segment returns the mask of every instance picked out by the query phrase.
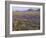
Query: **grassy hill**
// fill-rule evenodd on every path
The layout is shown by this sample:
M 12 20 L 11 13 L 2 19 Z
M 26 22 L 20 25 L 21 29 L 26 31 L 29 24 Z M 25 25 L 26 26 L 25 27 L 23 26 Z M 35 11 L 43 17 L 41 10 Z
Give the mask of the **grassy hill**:
M 20 11 L 22 12 L 16 11 L 18 12 L 13 12 L 13 31 L 17 31 L 28 30 L 39 30 L 40 28 L 40 13 L 36 11 L 37 12 L 27 11 L 24 12 Z
M 36 16 L 40 16 L 40 13 L 35 11 L 34 12 L 30 11 L 26 11 L 20 12 L 21 11 L 19 11 L 13 12 L 13 15 L 19 15 L 26 14 Z

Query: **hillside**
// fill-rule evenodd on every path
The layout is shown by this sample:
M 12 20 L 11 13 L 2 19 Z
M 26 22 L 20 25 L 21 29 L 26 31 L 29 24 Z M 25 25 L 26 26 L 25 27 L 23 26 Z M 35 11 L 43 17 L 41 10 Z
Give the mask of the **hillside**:
M 13 31 L 17 31 L 24 30 L 39 30 L 40 28 L 40 15 L 39 11 L 33 11 L 29 12 L 31 11 L 23 11 L 25 12 L 20 11 L 22 12 L 18 11 L 17 12 L 13 12 L 13 17 L 12 15 L 13 19 Z

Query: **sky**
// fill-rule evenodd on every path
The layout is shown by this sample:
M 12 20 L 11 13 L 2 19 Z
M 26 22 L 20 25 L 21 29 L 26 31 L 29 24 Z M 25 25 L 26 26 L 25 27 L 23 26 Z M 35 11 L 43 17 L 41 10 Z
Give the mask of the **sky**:
M 33 8 L 21 7 L 12 7 L 12 10 L 15 11 L 25 11 L 29 9 L 31 9 L 36 10 L 40 8 L 31 7 Z

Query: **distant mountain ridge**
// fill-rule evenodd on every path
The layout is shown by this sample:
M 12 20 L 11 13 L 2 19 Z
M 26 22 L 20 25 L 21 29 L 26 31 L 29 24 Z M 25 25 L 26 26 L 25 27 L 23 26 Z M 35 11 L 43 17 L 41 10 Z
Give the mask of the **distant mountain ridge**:
M 29 10 L 23 10 L 26 11 L 40 11 L 40 9 L 35 10 L 31 9 L 27 9 Z M 17 9 L 17 11 L 18 11 L 18 10 Z

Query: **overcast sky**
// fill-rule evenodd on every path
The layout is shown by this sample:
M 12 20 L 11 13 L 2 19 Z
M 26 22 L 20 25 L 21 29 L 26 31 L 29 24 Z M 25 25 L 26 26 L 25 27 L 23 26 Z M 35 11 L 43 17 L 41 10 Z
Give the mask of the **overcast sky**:
M 29 9 L 31 9 L 36 10 L 40 8 L 38 8 L 32 7 L 32 8 L 20 7 L 12 7 L 12 10 L 15 11 L 25 11 Z

